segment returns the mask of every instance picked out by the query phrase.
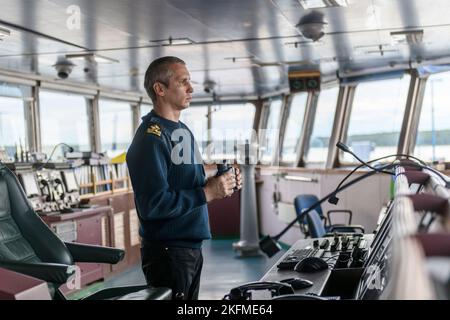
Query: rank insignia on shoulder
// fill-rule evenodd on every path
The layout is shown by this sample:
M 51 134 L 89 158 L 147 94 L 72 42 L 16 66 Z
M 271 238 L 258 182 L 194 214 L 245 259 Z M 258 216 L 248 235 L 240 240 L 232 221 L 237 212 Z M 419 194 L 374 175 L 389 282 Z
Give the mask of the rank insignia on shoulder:
M 147 133 L 153 134 L 159 137 L 161 136 L 161 129 L 159 125 L 157 124 L 151 124 L 147 129 Z

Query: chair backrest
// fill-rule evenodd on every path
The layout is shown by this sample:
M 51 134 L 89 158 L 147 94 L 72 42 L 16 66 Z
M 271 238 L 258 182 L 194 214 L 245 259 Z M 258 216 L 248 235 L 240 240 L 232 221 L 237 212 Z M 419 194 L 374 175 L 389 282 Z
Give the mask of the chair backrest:
M 70 265 L 74 264 L 73 259 L 66 246 L 49 228 L 33 210 L 28 200 L 22 187 L 14 174 L 6 167 L 0 163 L 0 259 L 12 261 L 31 262 L 44 262 L 65 264 Z
M 297 215 L 299 215 L 306 209 L 307 209 L 317 202 L 318 200 L 317 196 L 310 194 L 301 194 L 303 195 L 298 195 L 294 200 L 294 204 L 296 211 Z M 323 212 L 321 207 L 320 204 L 315 207 L 315 209 L 321 218 L 322 216 L 323 218 Z
M 26 262 L 40 262 L 40 260 L 37 256 L 34 250 L 29 243 L 23 236 L 18 226 L 12 216 L 8 189 L 6 181 L 0 176 L 0 259 L 4 260 Z
M 323 237 L 326 233 L 326 231 L 321 218 L 318 213 L 314 210 L 312 210 L 306 214 L 308 226 L 308 228 L 311 238 L 319 238 Z

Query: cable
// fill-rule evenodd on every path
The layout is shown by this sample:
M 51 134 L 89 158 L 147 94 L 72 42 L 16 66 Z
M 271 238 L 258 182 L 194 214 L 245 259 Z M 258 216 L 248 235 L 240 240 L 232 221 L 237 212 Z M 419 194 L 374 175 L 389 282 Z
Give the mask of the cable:
M 335 190 L 338 190 L 341 186 L 351 175 L 359 169 L 364 166 L 367 166 L 366 164 L 381 160 L 398 155 L 389 155 L 387 156 L 381 157 L 361 164 L 356 167 L 349 173 L 344 177 L 338 185 Z M 329 198 L 328 202 L 335 205 L 338 203 L 339 199 L 334 194 L 333 196 Z M 369 167 L 378 172 L 386 173 L 391 175 L 395 174 L 394 173 L 381 170 L 378 169 L 370 166 L 367 167 Z M 406 156 L 408 155 L 398 154 L 401 156 Z
M 418 158 L 407 154 L 393 154 L 374 159 L 366 162 L 362 160 L 353 152 L 352 152 L 348 146 L 341 142 L 337 142 L 336 147 L 337 147 L 344 152 L 349 153 L 358 160 L 361 164 L 354 168 L 351 172 L 347 174 L 344 178 L 338 185 L 335 190 L 337 191 L 344 182 L 355 172 L 361 167 L 366 166 L 371 169 L 376 171 L 390 174 L 394 176 L 394 173 L 385 171 L 379 168 L 374 167 L 368 164 L 388 158 L 393 157 L 404 157 L 413 159 L 421 163 L 411 163 L 411 165 L 424 169 L 428 169 L 438 175 L 444 182 L 446 187 L 450 189 L 450 181 L 447 181 L 442 175 L 442 174 L 431 168 L 427 166 L 425 162 Z M 336 205 L 340 199 L 334 195 L 327 199 L 329 203 Z
M 376 171 L 370 171 L 350 181 L 343 185 L 338 189 L 328 194 L 316 202 L 290 222 L 280 233 L 273 237 L 269 235 L 264 236 L 260 241 L 259 245 L 262 251 L 271 257 L 281 250 L 281 246 L 277 243 L 278 239 L 286 233 L 294 224 L 303 219 L 305 215 L 337 193 L 351 186 L 356 183 L 369 177 L 380 172 Z M 392 169 L 396 164 L 391 163 L 382 166 L 381 169 L 383 170 Z
M 374 159 L 367 162 L 366 162 L 361 159 L 353 152 L 352 152 L 348 146 L 341 142 L 338 142 L 336 145 L 339 149 L 347 153 L 349 153 L 361 163 L 371 169 L 377 171 L 386 173 L 391 174 L 391 172 L 383 171 L 370 165 L 370 163 L 384 159 L 385 157 L 380 158 L 378 159 Z M 385 156 L 388 157 L 393 156 L 395 155 L 391 155 L 389 156 Z
M 41 163 L 41 165 L 36 167 L 36 170 L 38 170 L 44 167 L 48 164 L 52 157 L 55 151 L 58 146 L 63 145 L 69 148 L 69 152 L 73 152 L 74 150 L 74 148 L 67 144 L 63 142 L 56 144 L 51 152 L 49 157 L 45 163 Z
M 283 230 L 273 237 L 269 235 L 264 236 L 259 242 L 260 249 L 269 257 L 271 257 L 281 250 L 281 246 L 277 241 L 296 223 L 302 220 L 306 215 L 308 213 L 327 200 L 333 197 L 338 200 L 336 194 L 358 182 L 378 173 L 388 170 L 392 170 L 396 166 L 402 166 L 394 161 L 391 163 L 385 164 L 350 181 L 344 184 L 340 183 L 340 186 L 333 191 L 314 203 L 309 208 L 305 210 L 288 224 Z M 396 156 L 403 156 L 418 159 L 408 155 L 398 154 L 383 157 L 379 159 L 371 160 L 373 162 L 385 158 Z M 432 169 L 417 163 L 411 163 L 410 166 L 428 169 Z M 450 182 L 447 182 L 440 173 L 436 173 L 446 182 L 447 186 Z M 418 161 L 422 162 L 419 158 Z M 363 164 L 367 166 L 367 163 Z
M 390 157 L 395 156 L 399 157 L 400 156 L 411 158 L 420 162 L 420 164 L 414 163 L 410 163 L 409 165 L 411 166 L 418 167 L 422 169 L 426 169 L 431 171 L 433 172 L 440 177 L 443 181 L 446 187 L 446 188 L 450 188 L 450 181 L 444 178 L 444 176 L 438 171 L 430 167 L 422 160 L 416 157 L 410 155 L 404 154 L 394 154 L 383 157 L 366 162 L 365 162 L 359 158 L 356 154 L 352 152 L 348 146 L 341 142 L 337 142 L 336 147 L 337 147 L 343 151 L 349 153 L 364 165 L 372 169 L 378 171 L 383 172 L 385 171 L 380 171 L 380 169 L 370 166 L 369 163 L 371 163 L 375 161 L 377 161 Z M 404 165 L 407 167 L 408 165 L 409 164 Z
M 321 258 L 326 261 L 327 261 L 333 258 L 339 257 L 341 255 L 339 254 L 336 255 L 324 258 Z

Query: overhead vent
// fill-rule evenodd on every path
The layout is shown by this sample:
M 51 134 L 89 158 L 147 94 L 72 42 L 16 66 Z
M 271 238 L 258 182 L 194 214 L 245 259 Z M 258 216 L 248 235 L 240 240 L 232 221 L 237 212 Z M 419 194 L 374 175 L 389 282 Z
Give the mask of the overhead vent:
M 310 9 L 324 8 L 331 7 L 347 7 L 348 5 L 348 0 L 298 0 L 299 3 L 305 10 Z

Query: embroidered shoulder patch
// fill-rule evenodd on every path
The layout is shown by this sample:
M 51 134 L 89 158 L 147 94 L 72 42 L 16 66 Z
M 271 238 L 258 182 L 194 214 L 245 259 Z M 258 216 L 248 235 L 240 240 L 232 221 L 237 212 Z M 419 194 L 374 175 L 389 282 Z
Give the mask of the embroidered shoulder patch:
M 152 123 L 154 124 L 150 124 L 150 125 L 147 129 L 147 133 L 155 135 L 159 137 L 161 136 L 161 128 L 158 124 Z

